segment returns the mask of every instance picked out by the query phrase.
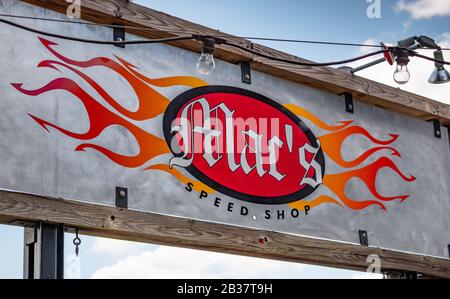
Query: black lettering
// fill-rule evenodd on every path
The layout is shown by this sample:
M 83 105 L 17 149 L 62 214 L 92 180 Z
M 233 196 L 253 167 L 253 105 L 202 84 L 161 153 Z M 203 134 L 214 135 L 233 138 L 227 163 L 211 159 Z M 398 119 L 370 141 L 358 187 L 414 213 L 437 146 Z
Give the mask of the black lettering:
M 284 211 L 285 210 L 279 210 L 278 209 L 277 214 L 279 221 L 280 219 L 284 219 L 285 216 Z
M 245 206 L 241 206 L 241 215 L 244 216 L 248 215 L 248 210 Z
M 267 220 L 271 218 L 270 210 L 266 210 L 265 213 L 265 219 L 267 219 Z
M 299 212 L 298 209 L 292 209 L 291 211 L 291 215 L 293 218 L 297 218 L 299 216 Z
M 232 212 L 233 210 L 234 204 L 230 202 L 229 204 L 228 202 L 228 206 L 227 210 L 228 212 Z
M 216 198 L 214 202 L 214 206 L 219 207 L 220 207 L 220 205 L 221 199 L 217 197 Z
M 202 190 L 200 194 L 200 198 L 199 196 L 200 199 L 207 198 L 208 197 L 208 193 L 206 191 Z
M 189 192 L 191 192 L 193 189 L 194 184 L 190 182 L 188 182 L 186 187 L 184 188 Z
M 305 210 L 305 214 L 308 215 L 308 211 L 310 210 L 310 206 L 306 205 L 304 209 Z

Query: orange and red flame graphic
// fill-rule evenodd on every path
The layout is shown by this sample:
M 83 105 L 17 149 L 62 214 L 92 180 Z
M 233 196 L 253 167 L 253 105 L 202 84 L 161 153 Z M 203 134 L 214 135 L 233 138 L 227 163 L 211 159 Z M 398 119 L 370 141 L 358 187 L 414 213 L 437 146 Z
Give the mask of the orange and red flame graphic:
M 82 142 L 76 147 L 74 151 L 96 150 L 112 161 L 124 167 L 133 168 L 142 167 L 146 171 L 166 171 L 185 184 L 194 180 L 166 164 L 145 165 L 149 160 L 161 155 L 171 153 L 165 140 L 150 133 L 135 124 L 162 115 L 171 101 L 152 87 L 170 87 L 179 85 L 193 88 L 209 85 L 196 77 L 181 76 L 152 79 L 142 74 L 137 67 L 117 56 L 112 59 L 105 57 L 98 57 L 85 61 L 72 60 L 56 50 L 58 44 L 43 38 L 38 38 L 43 46 L 53 55 L 55 60 L 45 60 L 38 63 L 38 68 L 49 68 L 59 71 L 62 67 L 71 72 L 92 87 L 110 107 L 106 107 L 97 100 L 72 79 L 60 77 L 37 89 L 27 89 L 20 83 L 12 83 L 13 87 L 22 93 L 31 96 L 36 96 L 53 91 L 62 90 L 72 94 L 74 98 L 81 102 L 85 108 L 89 119 L 89 129 L 83 133 L 73 132 L 31 114 L 32 119 L 48 132 L 53 129 Z M 413 182 L 416 177 L 404 175 L 393 161 L 394 157 L 398 159 L 402 156 L 393 146 L 399 135 L 389 134 L 385 140 L 380 140 L 372 136 L 366 129 L 353 124 L 353 121 L 343 121 L 336 125 L 330 125 L 303 108 L 287 103 L 286 108 L 302 119 L 310 121 L 314 125 L 328 133 L 317 138 L 325 156 L 344 169 L 341 173 L 326 173 L 323 178 L 323 186 L 330 190 L 335 196 L 321 195 L 311 200 L 301 200 L 288 204 L 293 208 L 301 208 L 307 205 L 313 207 L 326 203 L 330 203 L 356 210 L 362 210 L 374 204 L 386 210 L 385 202 L 394 200 L 405 201 L 409 195 L 382 196 L 377 189 L 376 180 L 378 171 L 383 168 L 389 168 L 406 182 Z M 101 67 L 107 69 L 123 78 L 135 92 L 132 99 L 138 101 L 138 108 L 133 112 L 124 107 L 96 81 L 82 70 L 94 67 Z M 139 153 L 133 156 L 123 155 L 89 141 L 101 135 L 104 130 L 111 126 L 120 126 L 127 129 L 135 138 L 139 147 Z M 375 145 L 353 160 L 347 161 L 341 154 L 341 149 L 345 140 L 353 135 L 362 135 Z M 347 183 L 354 178 L 359 179 L 365 184 L 373 197 L 369 198 L 350 198 L 345 191 Z M 194 190 L 214 193 L 214 190 L 205 184 L 195 181 Z M 375 161 L 366 165 L 364 163 L 376 152 L 389 153 L 389 156 L 382 156 Z M 131 123 L 127 118 L 136 122 Z

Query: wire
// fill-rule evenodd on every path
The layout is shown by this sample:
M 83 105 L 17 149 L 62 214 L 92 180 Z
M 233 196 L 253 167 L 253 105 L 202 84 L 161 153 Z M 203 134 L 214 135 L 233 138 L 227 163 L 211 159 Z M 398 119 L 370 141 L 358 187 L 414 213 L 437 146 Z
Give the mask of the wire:
M 227 37 L 247 39 L 251 40 L 274 41 L 278 42 L 301 43 L 317 44 L 328 45 L 351 46 L 366 47 L 375 47 L 379 48 L 383 46 L 379 45 L 367 44 L 352 43 L 334 42 L 321 41 L 303 40 L 285 39 L 262 37 L 240 36 L 233 36 L 222 34 L 215 34 L 211 37 L 220 37 L 224 38 Z M 0 14 L 0 17 L 8 17 L 21 19 L 36 20 L 52 22 L 56 22 L 73 24 L 82 25 L 103 27 L 118 28 L 132 29 L 139 30 L 147 30 L 151 31 L 152 29 L 145 27 L 136 26 L 120 25 L 101 23 L 92 23 L 69 20 L 52 19 L 48 18 L 18 15 L 4 14 Z M 193 32 L 170 30 L 171 33 L 198 34 L 198 33 Z
M 113 41 L 95 40 L 73 37 L 57 34 L 47 32 L 28 27 L 5 19 L 0 19 L 0 22 L 25 30 L 38 34 L 68 40 L 81 42 L 94 44 L 111 45 L 141 44 L 161 43 L 166 42 L 175 41 L 196 39 L 199 35 L 183 36 L 166 38 L 147 40 L 118 41 Z M 333 62 L 321 63 L 309 63 L 283 59 L 267 55 L 251 50 L 239 45 L 225 41 L 224 40 L 224 44 L 246 51 L 259 56 L 278 61 L 283 62 L 306 66 L 324 66 L 340 64 L 356 61 L 364 58 L 383 53 L 387 50 L 382 50 L 346 60 Z
M 0 19 L 0 22 L 28 31 L 38 34 L 46 36 L 68 40 L 81 42 L 93 44 L 112 45 L 120 45 L 139 44 L 143 44 L 160 43 L 177 41 L 193 39 L 193 36 L 181 36 L 165 38 L 146 40 L 117 41 L 112 41 L 96 40 L 88 39 L 73 37 L 52 33 L 47 32 L 39 30 L 29 27 L 4 19 Z
M 431 61 L 447 65 L 450 65 L 450 62 L 445 61 L 436 59 L 431 57 L 426 56 L 418 53 L 419 52 L 413 51 L 409 51 L 409 54 L 413 56 L 414 56 Z
M 325 66 L 338 65 L 352 62 L 367 58 L 375 55 L 382 54 L 389 50 L 380 50 L 352 58 L 344 60 L 330 62 L 322 63 L 317 63 L 297 61 L 280 58 L 264 54 L 247 48 L 240 45 L 228 42 L 223 43 L 225 44 L 234 47 L 258 56 L 276 61 L 293 64 L 303 66 Z
M 22 19 L 33 20 L 37 20 L 50 22 L 65 23 L 80 25 L 93 26 L 101 27 L 118 28 L 133 29 L 153 31 L 155 30 L 147 27 L 136 26 L 122 25 L 102 23 L 95 23 L 83 22 L 71 20 L 53 19 L 41 17 L 25 16 L 21 15 L 1 14 L 0 13 L 0 17 L 6 17 Z M 185 33 L 190 34 L 189 32 L 183 31 L 175 31 L 171 30 L 170 32 L 177 33 Z
M 342 46 L 365 47 L 382 48 L 383 46 L 374 44 L 352 43 L 338 42 L 322 41 L 310 40 L 290 39 L 278 38 L 264 37 L 242 36 L 234 36 L 223 34 L 215 34 L 211 37 L 224 38 L 239 38 L 251 40 L 255 40 L 277 42 L 297 43 L 314 44 L 327 45 Z M 53 19 L 41 17 L 25 16 L 21 15 L 5 14 L 0 14 L 0 17 L 6 17 L 22 19 L 36 20 L 52 22 L 67 23 L 81 25 L 104 27 L 115 28 L 120 28 L 140 30 L 153 31 L 153 29 L 146 27 L 138 26 L 120 25 L 101 23 L 92 23 L 69 20 Z M 200 34 L 197 32 L 190 32 L 179 30 L 170 30 L 171 33 L 184 34 Z M 440 50 L 450 50 L 450 48 L 443 48 Z M 427 50 L 431 50 L 433 49 L 424 48 Z
M 195 34 L 187 36 L 181 36 L 164 38 L 139 40 L 123 41 L 114 41 L 96 40 L 74 37 L 51 33 L 33 28 L 0 18 L 0 23 L 4 23 L 23 30 L 46 36 L 68 40 L 93 44 L 110 45 L 148 44 L 161 43 L 185 40 L 199 40 L 199 37 L 207 37 L 201 35 Z M 376 51 L 352 58 L 344 60 L 321 63 L 305 62 L 285 59 L 272 56 L 262 53 L 228 41 L 224 39 L 221 39 L 221 43 L 250 53 L 265 58 L 276 61 L 303 66 L 327 66 L 338 65 L 353 62 L 390 51 L 385 49 Z M 449 62 L 437 60 L 417 53 L 413 51 L 408 51 L 413 55 L 425 59 L 446 64 L 450 64 Z M 327 42 L 315 42 L 318 43 L 329 43 Z M 87 24 L 87 23 L 81 22 Z
M 371 44 L 351 43 L 337 42 L 321 41 L 307 40 L 289 39 L 273 38 L 263 37 L 259 37 L 244 36 L 239 38 L 254 40 L 270 41 L 279 42 L 298 43 L 315 44 L 326 45 L 345 46 L 364 47 L 368 47 L 381 48 L 384 46 Z

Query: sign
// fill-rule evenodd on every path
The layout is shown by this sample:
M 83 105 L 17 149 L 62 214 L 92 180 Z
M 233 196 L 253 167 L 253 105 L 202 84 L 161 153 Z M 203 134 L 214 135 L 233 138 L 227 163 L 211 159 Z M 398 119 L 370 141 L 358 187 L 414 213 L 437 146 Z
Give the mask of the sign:
M 432 124 L 370 105 L 355 101 L 355 114 L 345 113 L 343 98 L 326 92 L 253 71 L 251 85 L 241 83 L 239 66 L 219 61 L 212 76 L 202 77 L 195 73 L 197 54 L 166 45 L 127 46 L 125 49 L 56 40 L 9 28 L 1 27 L 7 31 L 0 57 L 11 57 L 3 61 L 0 85 L 1 131 L 0 154 L 3 164 L 0 180 L 0 188 L 114 206 L 116 186 L 128 188 L 128 208 L 137 210 L 353 243 L 359 243 L 358 230 L 367 230 L 371 246 L 446 258 L 450 224 L 448 135 L 439 140 L 433 136 Z M 86 35 L 106 40 L 111 37 L 107 28 L 72 27 L 69 23 L 56 28 L 66 35 Z M 46 12 L 36 8 L 37 16 Z M 20 5 L 15 13 L 20 14 Z
M 206 86 L 187 91 L 172 101 L 164 114 L 164 128 L 165 138 L 175 155 L 169 162 L 169 167 L 178 166 L 186 168 L 190 174 L 211 188 L 229 196 L 245 201 L 262 204 L 283 204 L 297 201 L 310 195 L 321 184 L 325 167 L 324 157 L 318 141 L 309 128 L 294 114 L 276 102 L 256 93 L 247 90 L 225 86 Z

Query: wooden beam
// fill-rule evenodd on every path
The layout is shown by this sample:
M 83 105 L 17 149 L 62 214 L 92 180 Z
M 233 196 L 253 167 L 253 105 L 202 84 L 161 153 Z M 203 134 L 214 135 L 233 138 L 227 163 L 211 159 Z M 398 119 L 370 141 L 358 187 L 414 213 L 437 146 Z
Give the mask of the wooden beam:
M 440 102 L 376 82 L 335 69 L 327 67 L 306 67 L 283 63 L 251 55 L 246 52 L 224 45 L 218 46 L 216 55 L 221 59 L 233 63 L 244 61 L 251 61 L 253 69 L 288 80 L 328 91 L 336 94 L 340 94 L 345 92 L 350 93 L 358 100 L 425 120 L 437 119 L 444 125 L 450 125 L 450 106 Z M 142 27 L 128 30 L 130 32 L 148 38 L 168 37 L 195 33 L 207 35 L 224 35 L 224 33 L 190 22 L 123 0 L 82 0 L 81 17 L 90 22 L 111 24 L 115 23 L 124 25 Z M 302 61 L 306 60 L 257 44 L 252 44 L 247 40 L 228 35 L 227 39 L 246 47 L 250 47 L 262 53 L 282 58 Z M 60 12 L 64 14 L 69 3 L 64 0 L 24 0 L 27 2 Z M 184 41 L 171 44 L 188 50 L 199 52 L 200 43 L 192 41 Z
M 182 247 L 281 260 L 356 270 L 365 271 L 368 265 L 366 261 L 369 254 L 376 254 L 380 256 L 382 271 L 393 270 L 414 271 L 438 277 L 450 278 L 450 260 L 441 259 L 393 251 L 294 235 L 201 221 L 117 208 L 67 200 L 44 197 L 7 191 L 0 191 L 0 222 L 5 224 L 35 221 L 44 221 L 52 223 L 62 223 L 67 226 L 80 228 L 80 233 L 96 236 Z

